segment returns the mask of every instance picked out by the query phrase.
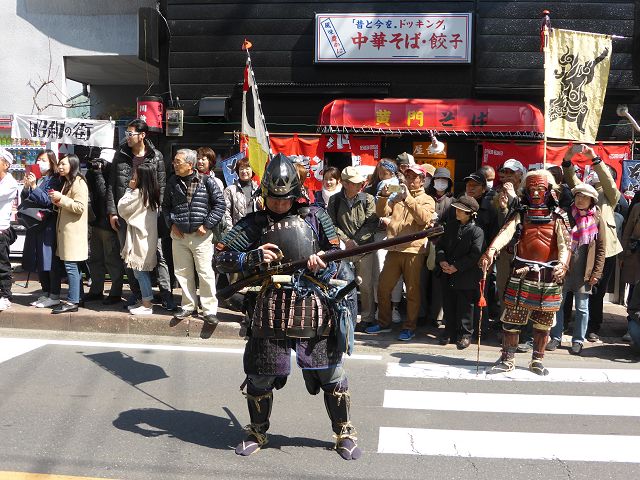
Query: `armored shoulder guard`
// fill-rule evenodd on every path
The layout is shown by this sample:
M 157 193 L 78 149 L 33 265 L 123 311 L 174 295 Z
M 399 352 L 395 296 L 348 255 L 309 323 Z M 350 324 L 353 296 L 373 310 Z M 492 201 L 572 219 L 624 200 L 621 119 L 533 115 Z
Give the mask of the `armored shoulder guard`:
M 314 214 L 318 221 L 318 223 L 323 232 L 326 239 L 332 248 L 339 248 L 339 238 L 335 229 L 335 227 L 329 215 L 325 209 L 319 207 L 315 208 L 311 207 L 313 209 L 312 213 Z
M 260 239 L 263 231 L 267 224 L 266 212 L 262 211 L 250 213 L 236 223 L 230 231 L 225 234 L 221 241 L 216 244 L 216 250 L 220 251 L 225 250 L 232 250 L 241 252 L 245 252 L 256 246 Z
M 567 212 L 563 209 L 557 206 L 554 210 L 554 214 L 560 218 L 568 231 L 570 232 L 572 229 L 569 217 Z

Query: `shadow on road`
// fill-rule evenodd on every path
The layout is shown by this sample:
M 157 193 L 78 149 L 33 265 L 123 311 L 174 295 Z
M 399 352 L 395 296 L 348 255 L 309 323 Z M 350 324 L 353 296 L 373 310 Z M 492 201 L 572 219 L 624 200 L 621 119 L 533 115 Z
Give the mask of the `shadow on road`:
M 163 379 L 169 377 L 162 367 L 152 364 L 140 362 L 136 360 L 132 357 L 120 351 L 113 351 L 104 353 L 92 354 L 85 354 L 84 357 L 90 360 L 105 370 L 131 385 L 138 385 L 142 383 Z
M 169 410 L 149 408 L 124 411 L 112 422 L 116 428 L 148 437 L 166 436 L 209 448 L 224 450 L 233 449 L 244 437 L 244 431 L 238 426 L 234 420 L 198 412 L 181 410 Z M 324 441 L 302 437 L 288 437 L 280 435 L 269 435 L 269 443 L 266 448 L 279 448 L 291 446 L 300 447 L 332 448 L 334 444 Z

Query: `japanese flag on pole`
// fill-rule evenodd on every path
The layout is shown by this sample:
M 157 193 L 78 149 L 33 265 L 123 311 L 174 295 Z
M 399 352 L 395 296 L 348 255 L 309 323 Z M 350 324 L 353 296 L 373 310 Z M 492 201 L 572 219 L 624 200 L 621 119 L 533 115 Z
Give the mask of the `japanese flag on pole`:
M 545 131 L 546 137 L 571 140 L 586 143 L 595 143 L 609 75 L 612 46 L 611 36 L 606 35 L 565 30 L 554 28 L 549 34 L 548 45 L 545 51 Z
M 265 121 L 258 95 L 257 88 L 249 54 L 250 42 L 245 41 L 242 48 L 247 50 L 247 60 L 244 74 L 243 95 L 242 118 L 242 134 L 244 147 L 251 166 L 254 173 L 260 179 L 270 158 L 270 152 L 269 139 Z

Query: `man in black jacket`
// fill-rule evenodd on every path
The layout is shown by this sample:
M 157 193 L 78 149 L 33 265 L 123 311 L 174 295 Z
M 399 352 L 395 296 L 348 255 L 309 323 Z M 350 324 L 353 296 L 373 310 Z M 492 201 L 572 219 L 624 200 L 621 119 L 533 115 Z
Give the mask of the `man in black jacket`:
M 223 218 L 225 211 L 225 203 L 222 193 L 214 180 L 209 176 L 198 173 L 194 168 L 197 158 L 196 151 L 188 149 L 179 149 L 176 154 L 173 161 L 175 173 L 168 181 L 166 194 L 163 201 L 162 210 L 165 220 L 171 231 L 174 272 L 182 290 L 182 310 L 174 315 L 176 319 L 183 319 L 192 315 L 197 310 L 197 303 L 194 264 L 199 278 L 200 300 L 204 313 L 203 320 L 215 326 L 218 322 L 216 315 L 218 304 L 215 294 L 215 280 L 212 264 L 213 253 L 212 230 Z
M 111 227 L 107 210 L 107 185 L 105 179 L 109 175 L 111 167 L 110 163 L 101 158 L 90 160 L 86 176 L 92 208 L 95 218 L 91 225 L 89 266 L 92 280 L 90 290 L 84 297 L 85 302 L 103 299 L 105 275 L 108 271 L 111 279 L 111 287 L 108 297 L 103 300 L 103 304 L 108 305 L 117 303 L 121 301 L 124 274 L 125 270 L 124 264 L 120 255 L 120 245 L 118 237 Z
M 140 164 L 149 164 L 155 169 L 160 192 L 161 202 L 163 197 L 166 183 L 166 167 L 162 155 L 146 137 L 148 132 L 148 125 L 142 120 L 136 119 L 127 124 L 126 137 L 126 143 L 121 144 L 113 159 L 108 179 L 107 200 L 107 211 L 111 228 L 118 233 L 121 248 L 124 244 L 126 231 L 126 223 L 117 213 L 117 204 L 124 194 L 135 171 Z M 157 267 L 158 275 L 158 281 L 163 299 L 163 306 L 169 310 L 174 310 L 174 306 L 171 292 L 171 285 L 168 267 L 163 255 L 160 240 L 157 247 L 158 263 Z M 128 303 L 132 305 L 140 296 L 139 288 L 132 271 L 130 269 L 127 274 L 132 292 L 136 298 L 130 298 Z M 163 225 L 163 222 L 159 222 L 159 231 Z

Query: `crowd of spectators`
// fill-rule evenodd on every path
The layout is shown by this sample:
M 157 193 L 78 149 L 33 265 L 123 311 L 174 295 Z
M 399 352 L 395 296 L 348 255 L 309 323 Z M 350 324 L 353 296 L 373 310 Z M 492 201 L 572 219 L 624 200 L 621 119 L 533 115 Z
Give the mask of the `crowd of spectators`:
M 41 209 L 42 220 L 26 230 L 22 268 L 37 273 L 42 290 L 32 308 L 51 308 L 53 313 L 74 312 L 89 302 L 120 303 L 134 315 L 153 314 L 154 300 L 180 320 L 200 311 L 205 322 L 217 325 L 216 275 L 212 267 L 213 244 L 248 213 L 265 208 L 248 159 L 235 162 L 236 181 L 226 187 L 213 173 L 216 155 L 212 148 L 180 149 L 168 163 L 147 137 L 148 126 L 136 119 L 127 126 L 126 141 L 116 149 L 112 160 L 92 159 L 82 175 L 78 157 L 69 154 L 59 161 L 51 150 L 41 151 L 36 164 L 39 174 L 30 173 L 25 177 L 21 200 Z M 350 257 L 360 281 L 357 331 L 373 334 L 391 332 L 394 324 L 401 324 L 398 340 L 411 341 L 420 325 L 438 329 L 439 344 L 455 343 L 460 350 L 468 347 L 480 328 L 484 333 L 500 322 L 502 296 L 509 276 L 514 244 L 507 247 L 487 273 L 484 295 L 489 302 L 483 313 L 477 305 L 481 274 L 478 259 L 512 214 L 520 208 L 519 192 L 526 169 L 520 161 L 510 158 L 496 171 L 487 165 L 464 178 L 464 190 L 456 196 L 450 170 L 417 163 L 411 155 L 403 152 L 395 158 L 382 158 L 368 177 L 358 168 L 350 165 L 341 170 L 331 166 L 324 170 L 321 190 L 304 192 L 307 202 L 328 210 L 344 250 L 418 232 L 437 223 L 444 227 L 444 234 L 433 240 L 419 240 Z M 614 174 L 588 147 L 582 153 L 594 161 L 588 176 L 579 180 L 572 161 L 578 150 L 570 149 L 561 165 L 548 167 L 558 185 L 556 192 L 559 207 L 566 211 L 573 242 L 571 266 L 563 287 L 563 301 L 546 350 L 559 349 L 576 305 L 569 352 L 579 356 L 585 341 L 597 341 L 603 319 L 603 300 L 619 258 L 623 284 L 628 284 L 629 331 L 624 338 L 640 346 L 640 288 L 634 288 L 640 278 L 640 201 L 629 207 L 616 185 Z M 9 247 L 16 237 L 9 220 L 18 185 L 9 172 L 14 157 L 5 149 L 0 150 L 0 311 L 10 307 L 12 282 Z M 83 295 L 82 269 L 86 263 L 90 272 L 90 289 Z M 530 332 L 522 332 L 519 350 L 531 349 Z M 173 288 L 177 283 L 183 292 L 179 308 L 174 302 Z M 128 299 L 122 298 L 125 275 L 132 291 Z M 307 174 L 306 166 L 299 162 L 295 165 L 302 180 Z M 61 299 L 61 285 L 65 277 L 69 289 L 65 300 Z M 105 296 L 105 275 L 110 277 L 110 289 Z M 222 281 L 233 282 L 238 278 L 233 276 Z

